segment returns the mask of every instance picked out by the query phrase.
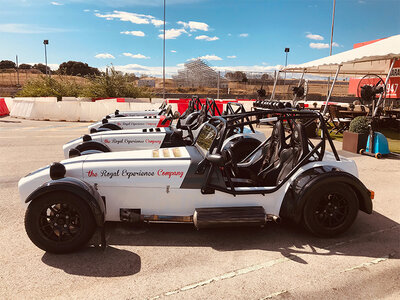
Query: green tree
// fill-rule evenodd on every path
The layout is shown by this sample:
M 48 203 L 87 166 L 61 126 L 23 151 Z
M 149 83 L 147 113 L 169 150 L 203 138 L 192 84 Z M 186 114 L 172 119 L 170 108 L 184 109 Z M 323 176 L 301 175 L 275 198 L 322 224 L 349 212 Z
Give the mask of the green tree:
M 16 64 L 12 61 L 8 60 L 4 60 L 0 61 L 0 69 L 14 69 L 16 68 Z
M 37 69 L 38 70 L 44 74 L 46 74 L 46 66 L 43 64 L 40 63 L 38 64 L 33 65 L 33 69 Z M 49 74 L 51 71 L 50 67 L 47 66 L 47 73 Z
M 19 64 L 19 69 L 21 69 L 25 70 L 32 69 L 32 66 L 29 64 L 21 64 L 20 66 Z
M 63 62 L 59 67 L 58 72 L 59 74 L 75 76 L 82 76 L 95 75 L 97 76 L 101 74 L 99 70 L 96 68 L 91 67 L 86 63 L 74 61 L 69 61 L 67 62 Z

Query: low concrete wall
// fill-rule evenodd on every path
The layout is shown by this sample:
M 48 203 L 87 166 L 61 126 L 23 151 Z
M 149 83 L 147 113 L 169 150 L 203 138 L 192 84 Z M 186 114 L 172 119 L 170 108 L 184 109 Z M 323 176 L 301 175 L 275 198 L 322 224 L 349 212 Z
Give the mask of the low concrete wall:
M 76 99 L 74 102 L 72 98 L 57 102 L 57 98 L 14 98 L 12 101 L 12 105 L 10 111 L 10 116 L 18 118 L 22 118 L 36 120 L 49 120 L 72 121 L 97 121 L 102 119 L 108 114 L 114 113 L 116 109 L 123 111 L 137 111 L 153 109 L 157 109 L 161 105 L 158 103 L 151 103 L 119 102 L 115 99 L 104 100 L 93 102 L 87 102 L 85 98 L 80 101 Z M 173 111 L 177 109 L 174 104 Z

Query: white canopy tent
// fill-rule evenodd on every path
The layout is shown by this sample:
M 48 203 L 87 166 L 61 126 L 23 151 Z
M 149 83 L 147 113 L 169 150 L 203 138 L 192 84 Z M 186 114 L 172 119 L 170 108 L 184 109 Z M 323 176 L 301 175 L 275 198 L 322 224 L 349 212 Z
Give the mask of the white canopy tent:
M 387 75 L 391 65 L 390 60 L 400 58 L 400 35 L 396 35 L 371 44 L 337 54 L 298 65 L 290 65 L 280 71 L 283 72 L 317 74 L 323 74 L 328 76 L 333 75 L 337 72 L 338 66 L 340 66 L 340 75 L 361 75 L 369 73 L 373 73 L 379 75 Z
M 279 72 L 303 73 L 302 79 L 305 73 L 310 74 L 321 74 L 329 76 L 335 74 L 330 91 L 329 91 L 326 102 L 328 104 L 339 73 L 346 76 L 349 75 L 355 76 L 368 74 L 372 73 L 378 75 L 386 75 L 385 85 L 388 83 L 395 61 L 400 58 L 400 35 L 395 35 L 373 43 L 354 49 L 299 65 L 291 65 L 284 68 Z M 382 100 L 382 93 L 372 114 L 375 115 Z M 328 105 L 326 105 L 323 114 L 326 113 Z

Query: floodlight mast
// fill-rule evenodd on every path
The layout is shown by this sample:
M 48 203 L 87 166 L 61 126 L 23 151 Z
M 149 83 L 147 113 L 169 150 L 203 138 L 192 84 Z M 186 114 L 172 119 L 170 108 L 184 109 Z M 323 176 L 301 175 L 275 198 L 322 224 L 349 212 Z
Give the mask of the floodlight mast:
M 44 40 L 43 42 L 45 50 L 45 62 L 46 70 L 45 68 L 46 75 L 51 75 L 49 74 L 48 74 L 47 59 L 47 50 L 46 45 L 50 44 L 49 43 L 49 40 Z
M 286 56 L 285 65 L 285 69 L 287 67 L 288 53 L 290 52 L 290 48 L 285 48 L 284 52 L 285 52 Z M 284 82 L 286 79 L 286 70 L 285 73 Z

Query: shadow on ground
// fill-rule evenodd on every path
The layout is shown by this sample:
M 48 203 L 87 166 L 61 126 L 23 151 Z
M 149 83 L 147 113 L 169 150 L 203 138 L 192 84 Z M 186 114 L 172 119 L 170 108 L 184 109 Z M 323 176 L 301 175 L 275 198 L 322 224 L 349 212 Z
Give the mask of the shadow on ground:
M 118 277 L 134 275 L 141 270 L 141 260 L 139 256 L 131 251 L 121 250 L 111 246 L 108 246 L 105 250 L 91 247 L 75 253 L 63 255 L 58 255 L 47 253 L 43 255 L 42 260 L 44 263 L 52 267 L 64 270 L 66 273 L 83 276 L 94 277 Z
M 119 250 L 114 246 L 129 246 L 138 247 L 142 246 L 163 247 L 210 247 L 218 251 L 252 250 L 253 249 L 279 253 L 297 263 L 306 264 L 308 263 L 298 255 L 305 254 L 323 256 L 354 256 L 378 258 L 391 253 L 391 258 L 400 259 L 397 247 L 400 241 L 399 224 L 376 212 L 371 215 L 360 213 L 355 223 L 343 236 L 330 239 L 317 238 L 309 234 L 300 226 L 287 223 L 281 224 L 269 223 L 263 228 L 230 228 L 210 229 L 197 231 L 191 224 L 151 224 L 133 225 L 119 222 L 107 223 L 106 233 L 108 246 L 105 250 L 93 247 L 74 253 L 66 255 L 55 255 L 46 253 L 41 260 L 46 264 L 59 269 L 63 269 L 66 273 L 84 276 L 113 277 L 134 275 L 141 270 L 141 260 L 138 255 L 127 250 Z

